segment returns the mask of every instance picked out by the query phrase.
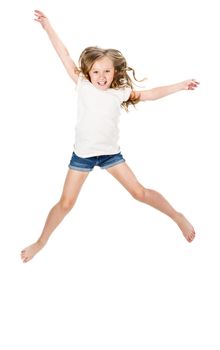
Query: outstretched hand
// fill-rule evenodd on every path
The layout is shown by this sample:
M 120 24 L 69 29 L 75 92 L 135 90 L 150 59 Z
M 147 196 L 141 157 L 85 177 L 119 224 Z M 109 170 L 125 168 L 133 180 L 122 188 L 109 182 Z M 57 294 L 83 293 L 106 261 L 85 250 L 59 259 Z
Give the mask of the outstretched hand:
M 189 79 L 191 80 L 187 80 L 182 82 L 183 86 L 183 90 L 194 90 L 198 87 L 199 83 L 199 82 L 194 79 Z
M 36 18 L 34 18 L 34 20 L 39 22 L 45 30 L 45 26 L 49 21 L 45 14 L 42 12 L 38 10 L 35 10 L 35 14 Z

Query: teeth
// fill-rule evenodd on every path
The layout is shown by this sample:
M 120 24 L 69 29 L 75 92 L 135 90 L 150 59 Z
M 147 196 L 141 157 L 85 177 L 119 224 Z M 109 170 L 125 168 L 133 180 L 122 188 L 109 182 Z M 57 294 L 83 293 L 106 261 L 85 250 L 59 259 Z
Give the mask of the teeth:
M 100 85 L 105 85 L 106 83 L 106 81 L 102 81 L 97 83 Z

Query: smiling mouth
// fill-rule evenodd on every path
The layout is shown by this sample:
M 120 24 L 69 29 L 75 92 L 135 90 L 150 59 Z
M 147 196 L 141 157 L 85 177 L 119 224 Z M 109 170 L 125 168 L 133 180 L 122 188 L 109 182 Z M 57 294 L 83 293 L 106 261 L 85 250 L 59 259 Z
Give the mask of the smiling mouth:
M 107 81 L 101 81 L 97 83 L 99 84 L 97 85 L 104 86 L 107 84 Z

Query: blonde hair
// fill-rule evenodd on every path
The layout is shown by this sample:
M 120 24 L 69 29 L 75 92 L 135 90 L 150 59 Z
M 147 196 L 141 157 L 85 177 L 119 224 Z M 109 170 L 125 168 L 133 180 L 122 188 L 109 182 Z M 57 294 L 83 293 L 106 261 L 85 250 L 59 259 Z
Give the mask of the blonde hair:
M 79 72 L 82 72 L 85 77 L 90 80 L 89 73 L 95 61 L 102 58 L 107 56 L 112 62 L 115 70 L 115 72 L 111 87 L 117 89 L 125 87 L 130 87 L 133 91 L 133 83 L 127 72 L 132 71 L 134 80 L 138 81 L 135 76 L 135 70 L 128 66 L 126 60 L 120 51 L 113 49 L 103 49 L 96 46 L 91 46 L 84 49 L 80 56 L 79 61 Z M 132 94 L 128 100 L 123 102 L 121 106 L 127 111 L 130 104 L 134 105 L 138 103 L 140 99 L 139 95 Z

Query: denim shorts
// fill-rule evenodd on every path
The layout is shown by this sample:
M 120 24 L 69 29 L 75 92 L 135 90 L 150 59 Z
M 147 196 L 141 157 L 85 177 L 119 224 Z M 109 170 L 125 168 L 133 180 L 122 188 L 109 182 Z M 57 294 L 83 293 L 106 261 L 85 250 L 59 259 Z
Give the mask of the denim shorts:
M 71 169 L 88 172 L 93 170 L 94 166 L 98 166 L 102 169 L 106 169 L 115 165 L 118 164 L 125 162 L 125 160 L 122 155 L 121 153 L 114 154 L 110 155 L 105 155 L 82 158 L 78 156 L 73 151 L 72 157 L 69 164 L 69 168 Z

